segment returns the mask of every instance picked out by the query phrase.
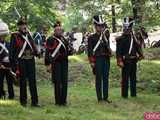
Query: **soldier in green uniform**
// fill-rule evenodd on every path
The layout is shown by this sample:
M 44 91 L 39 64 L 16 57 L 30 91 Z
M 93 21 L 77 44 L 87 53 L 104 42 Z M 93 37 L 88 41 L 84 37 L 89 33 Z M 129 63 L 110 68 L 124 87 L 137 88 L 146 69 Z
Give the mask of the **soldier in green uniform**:
M 71 50 L 69 47 L 68 41 L 65 39 L 62 33 L 61 21 L 57 21 L 54 26 L 54 34 L 47 39 L 46 45 L 45 60 L 45 64 L 47 68 L 47 72 L 48 71 L 52 73 L 52 81 L 54 84 L 55 99 L 55 103 L 56 105 L 60 105 L 65 106 L 67 103 L 67 96 L 68 78 L 68 56 L 71 52 Z
M 88 55 L 89 61 L 93 70 L 94 75 L 95 73 L 96 79 L 96 88 L 97 98 L 99 102 L 104 101 L 105 101 L 109 103 L 112 102 L 108 100 L 108 90 L 109 82 L 108 77 L 109 79 L 110 61 L 111 51 L 110 47 L 110 43 L 109 39 L 110 35 L 109 31 L 106 26 L 106 23 L 103 21 L 102 16 L 98 15 L 93 17 L 93 21 L 96 32 L 93 34 L 89 36 L 88 41 Z
M 121 87 L 122 91 L 121 94 L 123 98 L 128 98 L 128 90 L 130 84 L 131 97 L 135 97 L 137 96 L 136 85 L 136 80 L 137 62 L 143 58 L 143 54 L 141 46 L 139 43 L 138 37 L 136 37 L 135 32 L 134 34 L 132 28 L 134 21 L 131 17 L 127 17 L 125 18 L 124 19 L 123 27 L 123 31 L 122 35 L 116 38 L 116 43 L 117 41 L 116 48 L 117 64 L 122 70 L 122 76 Z
M 37 56 L 39 55 L 36 48 L 35 44 L 30 34 L 27 29 L 27 23 L 26 18 L 22 17 L 21 17 L 17 23 L 18 27 L 18 31 L 11 34 L 11 41 L 10 58 L 13 71 L 15 71 L 17 75 L 18 78 L 19 76 L 20 84 L 20 102 L 22 106 L 26 106 L 27 102 L 27 80 L 28 80 L 30 92 L 31 94 L 31 102 L 32 100 L 31 106 L 38 107 L 39 107 L 38 102 L 38 98 L 36 81 L 36 77 L 35 60 L 35 56 Z

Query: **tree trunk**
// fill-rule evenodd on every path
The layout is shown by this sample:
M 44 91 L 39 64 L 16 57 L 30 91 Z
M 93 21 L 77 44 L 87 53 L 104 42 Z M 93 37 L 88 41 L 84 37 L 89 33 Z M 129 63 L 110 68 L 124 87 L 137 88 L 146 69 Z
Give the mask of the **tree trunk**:
M 144 16 L 143 16 L 145 4 L 145 0 L 131 0 L 133 8 L 133 16 L 135 20 L 136 18 L 136 21 L 140 24 L 142 24 Z
M 112 5 L 112 31 L 113 33 L 116 32 L 116 18 L 115 9 L 115 5 Z

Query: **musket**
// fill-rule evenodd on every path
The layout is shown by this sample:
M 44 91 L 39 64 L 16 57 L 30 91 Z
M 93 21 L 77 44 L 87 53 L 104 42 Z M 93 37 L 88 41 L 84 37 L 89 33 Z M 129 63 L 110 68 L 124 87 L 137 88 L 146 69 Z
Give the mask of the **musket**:
M 21 18 L 22 17 L 18 11 L 16 7 L 14 7 L 14 9 L 19 18 Z M 30 31 L 27 26 L 27 32 L 28 30 L 29 34 L 33 40 L 34 40 Z
M 47 20 L 48 22 L 53 28 L 54 24 L 48 19 Z
M 130 56 L 133 46 L 133 42 L 135 41 L 138 45 L 138 41 L 136 36 L 135 35 L 134 31 L 132 29 L 130 35 L 131 33 L 131 40 L 130 47 L 128 53 Z
M 103 35 L 104 36 L 106 37 L 104 37 L 106 41 L 106 42 L 110 40 L 107 40 L 106 36 L 105 36 L 105 32 L 109 29 L 105 28 L 103 32 L 101 34 L 98 41 L 93 50 L 93 53 L 95 53 L 95 52 L 99 46 L 102 42 Z
M 19 18 L 21 18 L 21 16 L 16 7 L 14 7 L 14 9 Z
M 137 36 L 136 38 L 134 31 L 133 33 L 133 29 L 131 32 L 131 40 L 130 47 L 128 53 L 130 55 L 132 50 L 134 41 L 135 41 L 135 42 L 137 45 L 138 50 L 137 48 L 138 51 L 137 50 L 138 53 L 138 54 L 142 56 L 143 54 L 139 43 L 138 42 Z M 140 58 L 140 57 L 139 56 L 139 58 Z
M 16 7 L 14 7 L 15 11 L 19 18 L 21 18 L 21 16 Z M 32 35 L 29 29 L 28 29 L 28 27 L 26 28 L 29 34 L 29 35 L 34 42 L 34 39 L 33 39 Z M 30 48 L 34 51 L 34 48 L 33 47 Z M 38 53 L 38 57 L 39 57 L 39 53 Z M 26 41 L 29 41 L 25 39 Z M 22 37 L 24 37 L 23 35 Z M 36 50 L 37 52 L 38 50 Z M 37 48 L 36 48 L 37 49 Z

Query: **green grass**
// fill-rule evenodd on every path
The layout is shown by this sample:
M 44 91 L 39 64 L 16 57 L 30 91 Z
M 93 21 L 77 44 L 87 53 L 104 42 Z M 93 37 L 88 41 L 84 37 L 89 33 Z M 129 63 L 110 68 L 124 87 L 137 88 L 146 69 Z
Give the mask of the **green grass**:
M 34 108 L 30 106 L 30 96 L 28 96 L 28 106 L 25 108 L 20 106 L 18 101 L 19 91 L 17 87 L 15 88 L 16 92 L 16 98 L 14 101 L 4 100 L 0 100 L 0 120 L 143 120 L 143 116 L 144 112 L 151 111 L 160 111 L 160 96 L 159 96 L 146 88 L 142 89 L 138 89 L 138 97 L 136 98 L 122 99 L 120 95 L 120 71 L 117 67 L 115 63 L 115 59 L 111 60 L 110 84 L 109 94 L 110 98 L 113 102 L 112 104 L 103 103 L 99 104 L 97 101 L 96 96 L 94 84 L 94 77 L 91 72 L 87 59 L 84 55 L 79 56 L 74 56 L 70 58 L 69 79 L 72 82 L 69 84 L 68 95 L 68 107 L 59 107 L 54 105 L 54 95 L 53 86 L 49 80 L 50 77 L 45 72 L 45 67 L 42 68 L 42 60 L 38 61 L 37 67 L 39 67 L 42 69 L 38 71 L 37 72 L 39 78 L 41 76 L 47 79 L 39 80 L 38 83 L 39 102 L 42 107 L 40 108 Z M 158 79 L 158 72 L 160 68 L 158 67 L 160 63 L 159 61 L 145 61 L 147 60 L 141 62 L 140 73 L 142 73 L 139 79 L 142 80 L 142 77 L 145 81 L 149 81 L 151 79 Z M 144 82 L 138 82 L 138 87 L 142 84 Z M 154 86 L 154 82 L 149 83 Z M 45 73 L 41 75 L 40 72 Z M 146 86 L 149 88 L 148 84 L 144 86 Z
M 151 60 L 159 59 L 158 60 L 160 59 L 160 48 L 147 48 L 145 49 L 144 50 L 144 54 L 146 59 Z

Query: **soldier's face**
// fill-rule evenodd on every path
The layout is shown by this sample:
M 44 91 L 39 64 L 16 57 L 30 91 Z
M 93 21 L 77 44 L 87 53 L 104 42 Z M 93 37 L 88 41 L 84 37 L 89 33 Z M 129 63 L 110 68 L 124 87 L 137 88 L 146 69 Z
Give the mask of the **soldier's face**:
M 1 35 L 0 37 L 0 41 L 4 41 L 6 37 L 6 35 Z
M 96 32 L 100 33 L 103 32 L 104 28 L 104 26 L 100 25 L 95 25 L 95 28 Z
M 54 28 L 54 33 L 57 35 L 62 35 L 62 30 L 61 26 L 58 26 Z
M 124 34 L 128 35 L 129 34 L 131 33 L 131 29 L 129 28 L 127 29 L 125 29 L 123 30 Z
M 23 24 L 25 25 L 19 25 L 19 30 L 24 33 L 28 32 L 27 31 L 27 25 Z
M 145 28 L 140 29 L 143 31 L 145 31 Z

